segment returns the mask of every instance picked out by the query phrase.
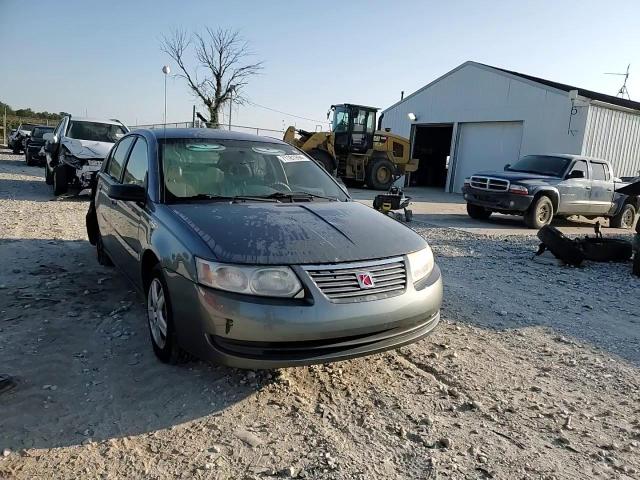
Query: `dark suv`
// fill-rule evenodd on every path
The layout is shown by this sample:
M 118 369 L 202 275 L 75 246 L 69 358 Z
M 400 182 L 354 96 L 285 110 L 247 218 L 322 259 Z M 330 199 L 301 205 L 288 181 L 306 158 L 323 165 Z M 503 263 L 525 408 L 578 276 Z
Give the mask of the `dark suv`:
M 55 127 L 51 126 L 46 126 L 40 125 L 34 127 L 31 133 L 31 136 L 26 139 L 24 148 L 25 154 L 25 161 L 28 166 L 31 166 L 44 163 L 44 157 L 40 155 L 40 152 L 45 143 L 44 135 L 47 133 L 52 133 Z
M 538 229 L 552 221 L 554 217 L 564 217 L 574 215 L 581 215 L 588 218 L 604 217 L 609 218 L 611 227 L 629 229 L 633 227 L 639 206 L 639 197 L 620 194 L 615 190 L 626 184 L 615 178 L 611 165 L 605 160 L 565 154 L 531 155 L 523 157 L 513 165 L 506 165 L 504 171 L 489 171 L 481 172 L 465 179 L 463 190 L 469 216 L 478 219 L 488 219 L 493 212 L 523 216 L 527 226 Z

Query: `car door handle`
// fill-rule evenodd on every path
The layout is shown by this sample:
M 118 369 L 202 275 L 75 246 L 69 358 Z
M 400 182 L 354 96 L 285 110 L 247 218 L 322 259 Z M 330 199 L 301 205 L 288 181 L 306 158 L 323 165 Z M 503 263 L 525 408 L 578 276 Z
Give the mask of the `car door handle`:
M 591 187 L 588 186 L 584 188 L 587 190 L 591 190 Z

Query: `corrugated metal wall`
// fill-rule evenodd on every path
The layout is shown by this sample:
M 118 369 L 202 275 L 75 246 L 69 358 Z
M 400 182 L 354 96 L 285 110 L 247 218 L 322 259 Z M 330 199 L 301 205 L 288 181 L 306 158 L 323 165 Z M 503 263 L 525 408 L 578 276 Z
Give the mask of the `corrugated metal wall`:
M 606 159 L 612 163 L 616 176 L 636 176 L 640 168 L 640 115 L 592 104 L 589 108 L 582 151 L 583 155 Z

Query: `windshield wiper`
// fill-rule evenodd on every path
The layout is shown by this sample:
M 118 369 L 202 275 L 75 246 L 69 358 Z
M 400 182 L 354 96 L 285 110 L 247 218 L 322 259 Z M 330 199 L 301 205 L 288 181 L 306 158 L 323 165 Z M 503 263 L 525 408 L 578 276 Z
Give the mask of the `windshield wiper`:
M 338 199 L 334 197 L 319 195 L 313 193 L 301 191 L 293 191 L 289 192 L 276 192 L 263 198 L 277 199 L 284 198 L 288 199 L 292 199 L 296 197 L 318 198 L 327 200 L 332 201 L 338 201 Z
M 245 201 L 255 201 L 270 202 L 277 201 L 272 199 L 264 197 L 244 196 L 227 196 L 211 194 L 198 194 L 193 196 L 183 197 L 177 197 L 176 201 L 180 202 L 198 200 L 226 201 L 230 202 Z

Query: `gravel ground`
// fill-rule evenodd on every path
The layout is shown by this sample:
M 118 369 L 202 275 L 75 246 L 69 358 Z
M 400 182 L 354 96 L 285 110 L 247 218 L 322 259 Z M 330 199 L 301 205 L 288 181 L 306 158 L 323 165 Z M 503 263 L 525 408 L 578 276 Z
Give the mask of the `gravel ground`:
M 0 478 L 185 478 L 436 479 L 507 479 L 640 478 L 640 317 L 638 313 L 639 280 L 630 276 L 631 265 L 588 264 L 578 269 L 532 261 L 537 242 L 531 237 L 484 237 L 448 228 L 415 227 L 432 244 L 446 281 L 442 323 L 430 338 L 397 351 L 329 365 L 271 371 L 242 371 L 196 362 L 174 368 L 155 361 L 147 336 L 142 301 L 116 271 L 99 266 L 83 229 L 87 197 L 53 200 L 40 168 L 24 166 L 23 157 L 0 152 L 0 370 L 18 377 L 18 386 L 0 396 Z

